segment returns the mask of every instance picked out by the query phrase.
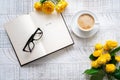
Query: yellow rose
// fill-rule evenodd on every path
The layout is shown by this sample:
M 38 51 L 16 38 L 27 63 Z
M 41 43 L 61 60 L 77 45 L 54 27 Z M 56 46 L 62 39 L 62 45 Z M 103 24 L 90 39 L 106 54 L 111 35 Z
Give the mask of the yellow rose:
M 95 46 L 95 49 L 98 50 L 102 49 L 103 47 L 103 45 L 99 43 L 98 42 Z
M 66 8 L 68 4 L 65 0 L 62 0 L 58 3 L 64 4 L 62 5 Z
M 118 62 L 120 62 L 120 56 L 115 56 L 115 60 Z
M 116 70 L 116 66 L 113 64 L 106 64 L 106 68 L 105 66 L 106 72 L 111 73 L 112 73 Z
M 102 54 L 97 60 L 97 63 L 101 65 L 108 63 L 107 62 L 107 61 Z
M 55 8 L 58 13 L 59 13 L 63 12 L 65 8 L 66 8 L 68 4 L 65 0 L 61 0 L 56 6 Z
M 111 57 L 109 53 L 107 53 L 103 54 L 104 58 L 108 61 L 107 62 L 111 60 Z
M 41 11 L 42 7 L 42 3 L 38 2 L 36 2 L 34 3 L 34 7 L 37 11 Z
M 55 5 L 54 4 L 53 2 L 49 1 L 45 1 L 42 6 L 42 11 L 47 14 L 51 14 L 54 10 Z
M 98 57 L 102 54 L 103 50 L 102 49 L 100 50 L 96 50 L 93 52 L 93 56 L 96 57 Z
M 105 44 L 103 47 L 105 51 L 106 50 L 107 51 L 111 49 Z
M 106 43 L 107 46 L 111 49 L 112 49 L 118 46 L 118 42 L 110 40 L 109 39 Z
M 98 68 L 100 65 L 96 62 L 98 61 L 93 61 L 92 60 L 91 65 L 93 68 Z

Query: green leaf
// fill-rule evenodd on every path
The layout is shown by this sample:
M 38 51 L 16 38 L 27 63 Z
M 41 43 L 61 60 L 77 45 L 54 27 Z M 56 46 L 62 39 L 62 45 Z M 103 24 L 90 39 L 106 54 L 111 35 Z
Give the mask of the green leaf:
M 120 70 L 120 65 L 119 67 L 119 72 Z
M 47 0 L 40 0 L 41 3 L 43 3 Z
M 92 53 L 89 57 L 90 60 L 96 60 L 97 58 L 98 57 L 94 57 Z
M 113 75 L 116 79 L 120 79 L 120 68 L 116 70 L 113 74 Z
M 110 51 L 111 56 L 115 56 L 115 53 L 119 51 L 120 51 L 120 46 Z
M 112 56 L 110 62 L 108 62 L 116 65 L 118 63 L 115 59 L 115 56 Z
M 91 68 L 91 69 L 84 70 L 86 71 L 83 73 L 90 75 L 92 75 L 98 73 L 100 69 Z
M 103 79 L 105 75 L 104 71 L 103 70 L 99 70 L 98 73 L 95 74 L 91 76 L 90 80 L 103 80 Z

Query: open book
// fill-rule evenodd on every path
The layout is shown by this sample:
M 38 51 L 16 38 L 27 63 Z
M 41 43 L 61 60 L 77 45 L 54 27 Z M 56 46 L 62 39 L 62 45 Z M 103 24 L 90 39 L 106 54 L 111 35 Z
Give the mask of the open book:
M 50 15 L 48 15 L 41 13 L 35 12 L 33 12 L 27 15 L 23 15 L 18 17 L 12 21 L 5 24 L 5 28 L 11 42 L 14 49 L 19 62 L 22 67 L 23 65 L 33 61 L 39 58 L 56 51 L 73 44 L 74 43 L 71 37 L 68 29 L 66 25 L 62 16 L 62 15 L 54 13 Z M 26 43 L 30 37 L 36 30 L 38 28 L 39 28 L 43 31 L 43 35 L 40 40 L 35 41 L 35 46 L 32 52 L 27 52 L 23 51 L 23 49 Z

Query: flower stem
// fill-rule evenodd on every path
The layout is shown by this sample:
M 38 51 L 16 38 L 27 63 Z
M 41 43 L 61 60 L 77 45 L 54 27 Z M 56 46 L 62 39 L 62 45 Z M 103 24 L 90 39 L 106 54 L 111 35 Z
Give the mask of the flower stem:
M 114 80 L 112 76 L 109 74 L 107 74 L 107 76 L 108 80 Z

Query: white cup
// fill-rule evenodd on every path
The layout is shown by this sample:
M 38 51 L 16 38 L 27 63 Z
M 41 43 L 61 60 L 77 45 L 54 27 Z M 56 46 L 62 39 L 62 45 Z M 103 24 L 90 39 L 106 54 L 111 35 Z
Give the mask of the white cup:
M 96 15 L 90 11 L 81 11 L 77 17 L 77 18 L 76 22 L 79 29 L 84 32 L 88 32 L 92 31 L 95 27 L 95 26 L 98 22 L 97 21 Z

